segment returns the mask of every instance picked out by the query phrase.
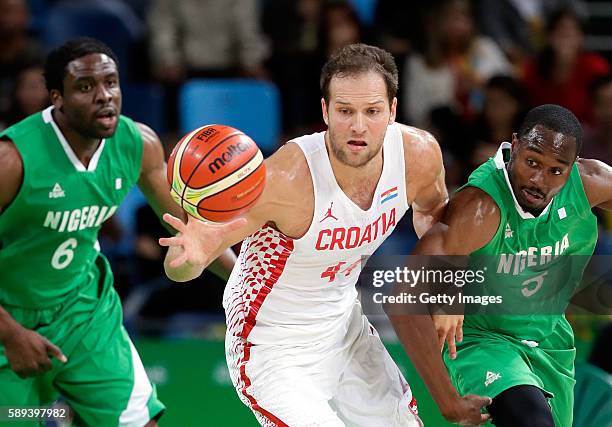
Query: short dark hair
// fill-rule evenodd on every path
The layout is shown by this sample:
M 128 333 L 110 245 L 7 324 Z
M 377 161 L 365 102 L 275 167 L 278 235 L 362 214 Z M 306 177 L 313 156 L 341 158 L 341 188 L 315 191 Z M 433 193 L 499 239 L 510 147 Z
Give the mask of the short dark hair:
M 386 84 L 388 98 L 390 103 L 397 94 L 398 86 L 398 70 L 393 57 L 389 52 L 377 47 L 359 43 L 345 46 L 334 52 L 325 64 L 322 69 L 320 80 L 320 86 L 323 97 L 328 104 L 329 100 L 329 87 L 331 80 L 334 76 L 345 77 L 373 71 L 382 75 Z
M 98 53 L 107 55 L 114 61 L 118 69 L 119 65 L 118 58 L 111 48 L 102 42 L 96 39 L 88 37 L 79 37 L 68 41 L 62 45 L 52 50 L 47 56 L 44 67 L 44 75 L 47 89 L 50 91 L 56 89 L 63 93 L 63 82 L 66 72 L 66 66 L 72 61 L 78 58 L 91 54 Z
M 546 128 L 562 134 L 566 136 L 574 137 L 576 142 L 576 155 L 579 155 L 582 145 L 582 126 L 574 114 L 566 108 L 553 104 L 546 104 L 531 109 L 527 114 L 518 132 L 518 137 L 521 138 L 527 135 L 535 126 L 540 125 Z

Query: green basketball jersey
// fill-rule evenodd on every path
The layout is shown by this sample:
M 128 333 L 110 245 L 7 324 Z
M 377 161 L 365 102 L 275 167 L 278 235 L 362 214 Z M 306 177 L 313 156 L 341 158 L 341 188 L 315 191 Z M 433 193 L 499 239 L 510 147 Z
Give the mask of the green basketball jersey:
M 495 306 L 490 305 L 483 311 L 487 314 L 466 316 L 465 327 L 497 332 L 523 340 L 539 342 L 552 334 L 554 328 L 558 327 L 567 331 L 566 338 L 571 339 L 571 329 L 562 315 L 569 301 L 579 285 L 586 264 L 593 253 L 597 238 L 597 223 L 586 196 L 577 166 L 573 165 L 567 183 L 538 217 L 524 211 L 517 202 L 511 187 L 503 155 L 509 155 L 510 144 L 503 143 L 495 157 L 483 164 L 472 173 L 466 185 L 480 188 L 492 198 L 500 209 L 500 223 L 494 236 L 485 246 L 469 255 L 474 267 L 487 268 L 484 294 L 502 296 L 503 303 Z
M 79 161 L 54 121 L 50 107 L 6 129 L 1 135 L 13 141 L 22 158 L 24 174 L 22 186 L 14 200 L 0 215 L 0 304 L 37 308 L 55 306 L 73 289 L 97 276 L 90 274 L 96 267 L 96 259 L 99 255 L 98 232 L 103 222 L 112 216 L 123 199 L 139 177 L 143 149 L 140 131 L 131 119 L 120 116 L 115 136 L 103 140 L 91 160 L 87 168 Z

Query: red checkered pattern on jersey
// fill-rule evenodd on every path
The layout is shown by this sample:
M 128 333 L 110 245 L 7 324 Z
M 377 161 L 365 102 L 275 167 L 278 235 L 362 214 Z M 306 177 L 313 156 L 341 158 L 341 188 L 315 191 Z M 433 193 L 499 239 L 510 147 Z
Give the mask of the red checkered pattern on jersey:
M 257 314 L 263 303 L 284 270 L 287 260 L 293 249 L 293 240 L 272 227 L 266 226 L 247 238 L 243 243 L 239 279 L 239 288 L 233 291 L 233 297 L 227 312 L 229 329 L 233 334 L 246 339 L 255 325 Z

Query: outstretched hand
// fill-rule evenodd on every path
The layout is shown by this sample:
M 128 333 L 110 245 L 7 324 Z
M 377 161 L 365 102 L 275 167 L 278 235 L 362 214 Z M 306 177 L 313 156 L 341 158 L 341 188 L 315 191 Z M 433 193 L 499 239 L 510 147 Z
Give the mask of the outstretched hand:
M 163 220 L 179 232 L 176 236 L 159 239 L 159 244 L 170 248 L 176 247 L 180 250 L 178 255 L 168 264 L 172 268 L 178 268 L 186 264 L 194 266 L 206 266 L 213 261 L 214 254 L 219 250 L 223 240 L 227 233 L 234 231 L 246 225 L 247 221 L 243 218 L 237 218 L 224 223 L 219 223 L 205 222 L 188 215 L 187 224 L 177 218 L 167 213 L 163 215 Z

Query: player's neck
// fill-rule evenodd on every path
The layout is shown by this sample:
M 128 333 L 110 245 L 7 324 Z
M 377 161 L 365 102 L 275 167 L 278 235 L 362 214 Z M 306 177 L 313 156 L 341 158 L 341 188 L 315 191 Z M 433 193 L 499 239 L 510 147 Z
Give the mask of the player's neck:
M 77 157 L 86 168 L 101 142 L 101 139 L 94 139 L 85 137 L 77 131 L 68 125 L 65 115 L 57 109 L 55 107 L 52 111 L 53 118 L 67 142 L 70 146 Z

